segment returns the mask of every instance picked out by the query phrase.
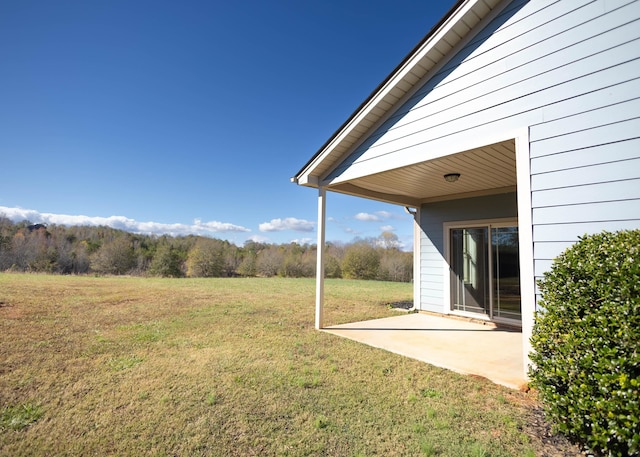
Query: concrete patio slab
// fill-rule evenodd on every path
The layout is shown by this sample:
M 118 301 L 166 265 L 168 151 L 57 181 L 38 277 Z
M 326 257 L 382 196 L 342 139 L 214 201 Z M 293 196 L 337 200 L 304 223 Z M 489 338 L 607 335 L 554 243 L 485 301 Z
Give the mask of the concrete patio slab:
M 490 325 L 463 320 L 420 313 L 411 313 L 387 318 L 345 324 L 324 328 L 323 331 L 418 360 L 463 374 L 482 376 L 496 383 L 510 388 L 519 389 L 526 385 L 523 362 L 522 332 L 503 329 Z

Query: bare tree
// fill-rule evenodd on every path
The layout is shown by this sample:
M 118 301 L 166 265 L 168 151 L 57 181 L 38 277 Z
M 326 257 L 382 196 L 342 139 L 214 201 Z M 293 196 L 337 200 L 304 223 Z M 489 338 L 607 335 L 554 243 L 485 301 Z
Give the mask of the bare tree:
M 378 279 L 383 280 L 402 282 L 407 282 L 411 281 L 413 273 L 413 258 L 412 253 L 400 251 L 396 249 L 387 249 L 382 251 L 379 269 Z
M 378 237 L 376 245 L 384 249 L 400 249 L 400 243 L 398 237 L 395 233 L 389 231 L 385 231 Z
M 273 245 L 259 252 L 256 262 L 256 266 L 257 274 L 262 276 L 269 277 L 276 276 L 284 261 L 284 254 L 278 246 Z

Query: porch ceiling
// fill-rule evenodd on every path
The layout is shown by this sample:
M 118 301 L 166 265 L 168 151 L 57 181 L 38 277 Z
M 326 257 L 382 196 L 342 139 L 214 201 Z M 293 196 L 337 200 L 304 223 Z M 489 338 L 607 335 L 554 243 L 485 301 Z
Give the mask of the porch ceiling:
M 340 192 L 367 198 L 371 198 L 397 204 L 416 207 L 425 202 L 512 191 L 516 188 L 516 172 L 515 145 L 513 139 L 437 159 L 370 175 L 333 185 L 329 185 L 329 189 Z M 460 179 L 453 183 L 444 181 L 444 175 L 448 173 L 460 173 Z

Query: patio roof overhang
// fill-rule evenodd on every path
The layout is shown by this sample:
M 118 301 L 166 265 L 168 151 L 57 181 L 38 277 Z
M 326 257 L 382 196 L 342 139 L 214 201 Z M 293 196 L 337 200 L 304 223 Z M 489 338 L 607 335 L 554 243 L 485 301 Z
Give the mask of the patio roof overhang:
M 415 164 L 369 175 L 354 178 L 346 177 L 321 183 L 328 190 L 415 208 L 425 203 L 466 197 L 511 192 L 516 192 L 516 160 L 514 139 Z M 447 182 L 443 176 L 455 172 L 461 176 L 456 182 Z

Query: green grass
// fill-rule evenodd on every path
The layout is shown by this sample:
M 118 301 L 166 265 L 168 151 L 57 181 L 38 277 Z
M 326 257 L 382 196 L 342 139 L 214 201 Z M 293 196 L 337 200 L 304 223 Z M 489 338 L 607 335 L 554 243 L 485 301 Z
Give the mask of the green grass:
M 192 279 L 101 278 L 0 274 L 0 455 L 22 456 L 69 455 L 182 455 L 186 456 L 315 455 L 365 456 L 379 455 L 504 456 L 535 455 L 542 442 L 523 430 L 532 400 L 524 394 L 314 330 L 314 281 L 306 279 Z M 328 324 L 394 315 L 387 303 L 411 299 L 412 287 L 408 284 L 337 280 L 327 280 L 326 292 Z
M 41 417 L 42 413 L 41 409 L 39 406 L 31 404 L 21 404 L 23 405 L 7 406 L 4 407 L 0 416 L 0 430 L 21 430 L 35 422 Z

